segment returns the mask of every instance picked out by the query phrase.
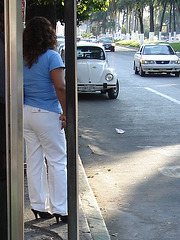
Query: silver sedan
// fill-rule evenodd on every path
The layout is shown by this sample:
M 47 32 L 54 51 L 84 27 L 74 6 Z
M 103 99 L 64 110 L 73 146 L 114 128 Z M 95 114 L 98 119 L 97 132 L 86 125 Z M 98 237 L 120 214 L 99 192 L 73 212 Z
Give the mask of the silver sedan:
M 140 76 L 143 76 L 148 73 L 150 74 L 153 73 L 166 73 L 170 74 L 171 73 L 175 74 L 176 77 L 179 77 L 180 73 L 180 59 L 176 54 L 172 47 L 168 44 L 145 44 L 140 47 L 139 51 L 135 53 L 134 58 L 134 68 L 135 74 L 140 74 Z

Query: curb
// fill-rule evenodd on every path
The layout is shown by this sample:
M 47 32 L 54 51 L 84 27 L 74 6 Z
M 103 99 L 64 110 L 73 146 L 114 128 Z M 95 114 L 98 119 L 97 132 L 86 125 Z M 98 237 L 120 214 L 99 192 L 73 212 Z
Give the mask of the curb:
M 79 239 L 84 240 L 111 240 L 110 236 L 106 227 L 105 223 L 98 205 L 95 198 L 92 190 L 88 182 L 83 165 L 79 156 L 79 165 L 78 163 L 79 171 Z M 25 174 L 24 191 L 24 240 L 31 240 L 32 238 L 35 240 L 45 239 L 64 240 L 68 240 L 68 225 L 60 222 L 61 223 L 57 224 L 54 218 L 45 220 L 40 219 L 35 220 L 33 215 L 29 206 L 29 201 L 27 181 L 26 175 Z
M 139 50 L 139 48 L 138 47 L 134 47 L 125 45 L 121 45 L 117 44 L 116 47 L 119 48 L 123 49 L 127 49 L 131 51 L 135 51 L 135 52 Z
M 80 196 L 82 204 L 83 211 L 86 217 L 93 240 L 111 240 L 110 236 L 106 227 L 105 223 L 98 205 L 88 181 L 85 172 L 84 168 L 81 161 L 80 156 L 79 158 L 79 177 L 80 175 L 79 184 L 79 188 Z

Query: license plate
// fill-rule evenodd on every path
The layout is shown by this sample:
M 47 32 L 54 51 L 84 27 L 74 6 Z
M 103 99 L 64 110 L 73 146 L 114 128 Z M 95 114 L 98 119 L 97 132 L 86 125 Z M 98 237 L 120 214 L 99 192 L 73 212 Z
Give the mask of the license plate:
M 85 91 L 93 91 L 95 89 L 95 85 L 85 85 L 84 88 Z

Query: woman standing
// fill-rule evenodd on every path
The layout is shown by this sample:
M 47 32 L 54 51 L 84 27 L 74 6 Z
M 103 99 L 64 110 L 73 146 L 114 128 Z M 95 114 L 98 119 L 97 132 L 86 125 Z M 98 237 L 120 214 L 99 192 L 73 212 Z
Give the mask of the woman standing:
M 56 49 L 57 44 L 55 31 L 54 31 L 50 22 L 45 17 L 33 17 L 27 24 L 23 34 L 23 48 L 24 66 L 23 70 L 24 80 L 24 136 L 27 148 L 27 174 L 30 204 L 35 217 L 48 218 L 55 217 L 58 223 L 60 218 L 64 223 L 68 221 L 67 210 L 67 171 L 66 167 L 67 163 L 66 149 L 66 145 L 64 129 L 66 125 L 66 95 L 64 75 L 64 65 L 62 60 Z M 44 161 L 46 157 L 47 163 Z

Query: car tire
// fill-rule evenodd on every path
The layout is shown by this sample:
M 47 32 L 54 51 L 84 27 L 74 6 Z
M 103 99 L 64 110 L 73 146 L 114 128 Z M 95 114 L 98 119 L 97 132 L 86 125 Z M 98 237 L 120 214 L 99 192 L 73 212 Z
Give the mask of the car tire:
M 108 95 L 110 99 L 116 99 L 119 93 L 119 83 L 117 80 L 116 87 L 116 88 L 109 89 L 108 91 Z
M 175 77 L 179 77 L 180 73 L 178 72 L 176 72 L 175 75 Z
M 138 70 L 136 66 L 135 67 L 135 62 L 134 64 L 134 68 L 135 74 L 138 74 Z
M 139 70 L 139 74 L 141 77 L 145 76 L 145 73 L 142 69 L 141 64 Z

